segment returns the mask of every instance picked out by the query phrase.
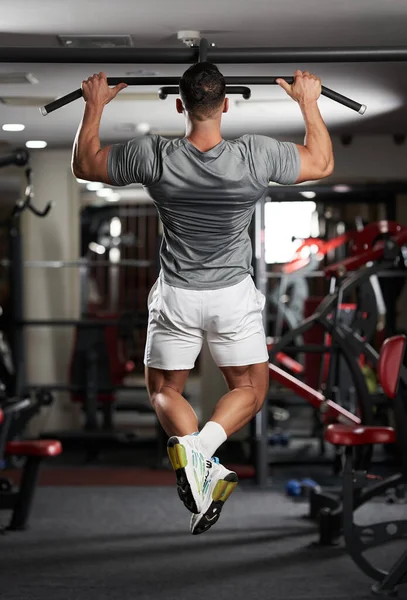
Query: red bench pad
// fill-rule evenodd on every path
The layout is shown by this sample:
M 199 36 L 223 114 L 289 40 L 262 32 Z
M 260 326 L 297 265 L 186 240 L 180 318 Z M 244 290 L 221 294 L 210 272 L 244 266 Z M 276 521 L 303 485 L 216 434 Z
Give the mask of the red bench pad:
M 62 446 L 59 440 L 25 440 L 21 441 L 11 441 L 6 444 L 5 450 L 6 454 L 24 456 L 30 456 L 49 457 L 56 456 L 62 453 Z
M 394 443 L 396 440 L 396 435 L 394 429 L 390 427 L 368 426 L 349 427 L 344 425 L 337 424 L 333 424 L 328 426 L 325 432 L 325 439 L 330 443 L 334 445 L 350 446 L 374 444 L 383 444 Z
M 383 344 L 380 351 L 380 355 L 377 369 L 378 371 L 378 376 L 384 392 L 389 398 L 393 399 L 397 396 L 397 391 L 401 366 L 403 362 L 406 342 L 406 336 L 402 335 L 398 335 L 387 339 Z

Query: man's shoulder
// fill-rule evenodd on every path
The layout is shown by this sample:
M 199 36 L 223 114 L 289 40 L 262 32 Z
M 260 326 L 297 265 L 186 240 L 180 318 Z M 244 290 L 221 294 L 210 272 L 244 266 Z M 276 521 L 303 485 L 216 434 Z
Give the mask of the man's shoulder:
M 160 155 L 164 157 L 179 147 L 183 145 L 182 138 L 178 138 L 174 139 L 166 138 L 158 134 L 147 134 L 147 135 L 135 137 L 129 140 L 125 143 L 129 152 L 135 152 L 139 154 L 143 154 L 148 155 L 153 153 L 154 155 L 159 156 Z
M 245 134 L 233 140 L 230 140 L 230 144 L 238 147 L 241 146 L 254 150 L 272 146 L 276 143 L 275 139 L 271 137 L 259 134 Z

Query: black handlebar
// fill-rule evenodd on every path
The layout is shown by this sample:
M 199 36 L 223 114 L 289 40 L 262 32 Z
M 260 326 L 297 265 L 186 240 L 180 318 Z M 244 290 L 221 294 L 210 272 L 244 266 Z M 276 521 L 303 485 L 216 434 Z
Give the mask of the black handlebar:
M 107 82 L 109 86 L 114 86 L 120 83 L 125 83 L 130 86 L 176 86 L 178 89 L 179 81 L 179 77 L 124 77 L 120 78 L 116 77 L 107 78 Z M 277 85 L 277 79 L 283 79 L 290 84 L 294 82 L 294 77 L 278 76 L 234 76 L 225 78 L 226 85 L 235 85 L 239 86 L 246 85 Z M 322 85 L 322 95 L 335 101 L 363 115 L 367 107 Z M 40 108 L 40 112 L 44 116 L 82 97 L 82 89 L 78 89 Z
M 34 194 L 32 180 L 32 170 L 28 167 L 25 172 L 27 183 L 24 197 L 18 200 L 14 206 L 10 216 L 5 220 L 0 222 L 0 225 L 8 225 L 26 210 L 28 210 L 38 217 L 43 217 L 47 216 L 51 209 L 53 204 L 50 202 L 41 210 L 34 206 L 33 203 Z M 18 149 L 13 154 L 2 156 L 0 158 L 0 167 L 11 165 L 24 166 L 28 163 L 29 157 L 29 153 L 23 149 Z
M 35 215 L 39 217 L 45 217 L 50 211 L 52 207 L 52 203 L 48 203 L 43 210 L 36 208 L 32 203 L 34 196 L 32 181 L 32 171 L 29 167 L 26 171 L 27 184 L 24 198 L 19 200 L 15 205 L 11 215 L 11 219 L 16 217 L 26 210 L 30 211 Z
M 250 99 L 251 95 L 251 91 L 249 87 L 245 86 L 226 86 L 226 95 L 230 95 L 234 94 L 241 95 L 245 99 Z M 179 86 L 165 86 L 158 89 L 158 95 L 160 99 L 164 100 L 170 95 L 179 95 Z

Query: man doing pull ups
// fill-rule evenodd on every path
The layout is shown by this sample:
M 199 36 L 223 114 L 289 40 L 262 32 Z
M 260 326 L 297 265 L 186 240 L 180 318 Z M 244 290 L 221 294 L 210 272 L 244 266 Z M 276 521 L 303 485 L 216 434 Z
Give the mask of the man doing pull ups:
M 307 71 L 296 71 L 292 85 L 281 79 L 277 82 L 299 106 L 304 120 L 306 133 L 304 145 L 278 141 L 269 137 L 249 134 L 232 140 L 224 140 L 221 133 L 222 116 L 229 108 L 224 77 L 215 65 L 203 62 L 190 67 L 180 79 L 180 99 L 175 100 L 177 111 L 185 116 L 185 137 L 169 140 L 159 135 L 149 135 L 102 148 L 99 137 L 99 127 L 104 106 L 127 84 L 109 88 L 105 73 L 96 74 L 81 85 L 86 106 L 73 148 L 72 168 L 76 177 L 117 186 L 139 183 L 145 186 L 156 207 L 163 226 L 163 238 L 160 253 L 161 272 L 148 297 L 149 316 L 145 355 L 145 373 L 148 392 L 159 421 L 168 435 L 168 453 L 176 475 L 179 496 L 191 514 L 190 530 L 194 535 L 204 532 L 216 522 L 225 502 L 237 484 L 237 475 L 218 462 L 214 455 L 221 444 L 250 421 L 263 405 L 268 387 L 268 355 L 261 315 L 265 297 L 256 289 L 252 277 L 252 250 L 248 230 L 256 203 L 263 195 L 271 180 L 284 185 L 325 178 L 332 173 L 334 162 L 331 140 L 317 104 L 321 91 L 321 81 Z M 196 414 L 182 394 L 189 374 L 201 350 L 205 335 L 213 358 L 222 373 L 230 390 L 218 402 L 209 422 L 200 429 Z

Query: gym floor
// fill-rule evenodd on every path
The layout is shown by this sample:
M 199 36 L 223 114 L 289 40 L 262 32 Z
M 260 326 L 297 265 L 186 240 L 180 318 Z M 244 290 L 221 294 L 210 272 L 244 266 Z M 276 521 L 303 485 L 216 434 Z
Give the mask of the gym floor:
M 181 600 L 258 598 L 296 600 L 344 600 L 350 598 L 357 600 L 371 598 L 371 582 L 356 568 L 341 545 L 329 548 L 312 547 L 316 530 L 315 525 L 303 518 L 307 511 L 307 504 L 288 500 L 278 488 L 260 492 L 244 481 L 227 504 L 217 525 L 201 536 L 193 536 L 188 532 L 189 515 L 179 500 L 174 486 L 39 486 L 29 529 L 24 532 L 6 533 L 0 548 L 1 600 L 118 600 Z M 384 509 L 388 516 L 402 516 L 405 506 L 376 503 L 363 509 L 359 520 L 368 522 L 370 516 L 378 517 Z M 373 551 L 384 568 L 400 553 L 400 545 L 394 544 L 387 548 Z M 7 513 L 1 513 L 3 523 Z

